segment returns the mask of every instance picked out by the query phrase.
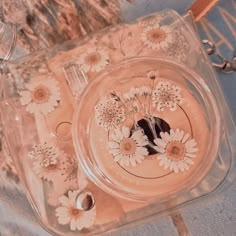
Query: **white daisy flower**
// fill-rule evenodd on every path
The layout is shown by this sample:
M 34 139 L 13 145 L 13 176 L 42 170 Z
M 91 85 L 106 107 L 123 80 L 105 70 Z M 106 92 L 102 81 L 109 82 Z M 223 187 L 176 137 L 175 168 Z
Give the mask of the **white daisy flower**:
M 24 86 L 28 89 L 20 92 L 21 99 L 20 97 L 20 102 L 22 105 L 26 105 L 26 110 L 31 113 L 34 113 L 41 112 L 44 114 L 46 114 L 53 111 L 58 105 L 61 98 L 60 97 L 60 92 L 57 80 L 51 78 L 49 79 L 45 79 L 38 81 L 31 81 Z
M 164 107 L 166 107 L 170 109 L 170 111 L 175 111 L 177 107 L 177 105 L 181 104 L 183 101 L 183 99 L 180 93 L 180 89 L 178 86 L 174 85 L 169 82 L 165 82 L 161 81 L 162 82 L 159 82 L 154 90 L 153 89 L 152 98 L 153 106 L 155 106 L 159 112 L 164 110 Z
M 53 182 L 57 181 L 58 176 L 60 175 L 63 167 L 63 163 L 66 157 L 66 154 L 62 151 L 60 151 L 57 147 L 49 145 L 46 142 L 42 144 L 34 145 L 33 149 L 28 155 L 33 161 L 33 169 L 38 176 L 44 180 Z
M 58 199 L 62 206 L 56 208 L 56 217 L 58 217 L 58 223 L 62 225 L 70 225 L 70 229 L 73 231 L 77 230 L 81 230 L 84 228 L 88 228 L 94 224 L 96 216 L 96 209 L 94 206 L 91 210 L 85 211 L 81 210 L 76 207 L 76 199 L 79 193 L 78 189 L 75 191 L 69 191 L 68 193 L 68 197 L 63 195 L 63 196 Z
M 165 26 L 160 26 L 159 24 L 155 24 L 155 25 L 147 27 L 142 33 L 141 35 L 141 39 L 146 46 L 154 50 L 158 50 L 162 49 L 164 50 L 168 48 L 173 44 L 174 40 L 173 36 L 172 35 L 171 30 L 169 27 Z
M 165 132 L 166 133 L 160 132 L 161 139 L 158 138 L 154 140 L 155 144 L 157 145 L 156 150 L 160 153 L 162 153 L 157 157 L 160 161 L 159 165 L 164 167 L 164 169 L 168 169 L 173 170 L 176 174 L 180 171 L 182 172 L 189 169 L 189 166 L 194 164 L 193 160 L 196 156 L 196 152 L 198 151 L 197 144 L 195 140 L 190 138 L 190 135 L 178 129 L 175 131 L 171 129 L 170 132 L 171 133 Z
M 132 133 L 132 135 L 129 133 L 131 133 L 129 128 L 127 127 L 122 127 L 121 131 L 120 129 L 115 130 L 114 134 L 111 135 L 111 140 L 113 140 L 108 143 L 110 153 L 113 155 L 115 161 L 119 163 L 122 166 L 129 166 L 130 164 L 135 167 L 137 163 L 140 163 L 146 158 L 144 157 L 148 155 L 148 151 L 145 146 L 148 144 L 148 140 L 141 130 L 137 130 Z
M 92 72 L 98 72 L 108 65 L 109 61 L 109 59 L 108 52 L 104 49 L 90 48 L 87 52 L 83 54 L 79 57 L 78 62 L 79 63 L 81 67 L 79 68 L 85 72 L 91 71 Z
M 108 99 L 103 99 L 95 108 L 95 113 L 96 121 L 98 125 L 103 127 L 107 130 L 113 129 L 114 128 L 118 125 L 125 120 L 125 111 L 123 106 L 114 98 L 110 98 Z

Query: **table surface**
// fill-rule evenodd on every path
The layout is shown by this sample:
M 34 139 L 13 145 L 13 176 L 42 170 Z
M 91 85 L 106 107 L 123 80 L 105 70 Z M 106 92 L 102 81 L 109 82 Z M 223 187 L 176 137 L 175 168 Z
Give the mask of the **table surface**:
M 209 201 L 204 203 L 198 202 L 193 205 L 181 210 L 181 224 L 184 226 L 186 234 L 181 232 L 176 225 L 172 218 L 168 216 L 134 228 L 114 233 L 109 233 L 106 235 L 125 236 L 133 235 L 164 236 L 189 235 L 196 236 L 236 236 L 236 183 L 222 194 L 209 199 Z M 0 173 L 0 235 L 5 236 L 49 236 L 38 224 L 33 212 L 23 192 L 21 185 L 12 180 L 10 180 Z M 198 27 L 201 38 L 214 39 L 217 46 L 225 58 L 232 58 L 234 52 L 236 48 L 236 0 L 221 0 L 211 13 L 198 24 Z M 136 0 L 133 5 L 123 0 L 122 5 L 122 12 L 123 18 L 127 21 L 131 21 L 140 16 L 167 8 L 173 8 L 182 14 L 185 10 L 193 1 L 187 0 L 176 1 L 172 0 L 159 1 L 155 0 Z M 227 100 L 231 109 L 234 120 L 236 120 L 236 99 L 236 72 L 231 74 L 225 74 L 221 72 L 217 72 L 220 81 Z

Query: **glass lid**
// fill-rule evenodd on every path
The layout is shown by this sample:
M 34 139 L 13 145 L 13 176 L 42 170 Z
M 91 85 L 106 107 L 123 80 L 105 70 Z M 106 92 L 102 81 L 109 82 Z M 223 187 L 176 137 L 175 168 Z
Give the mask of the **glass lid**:
M 90 83 L 81 96 L 77 105 L 73 122 L 73 140 L 77 156 L 82 167 L 92 181 L 105 191 L 113 195 L 137 201 L 151 202 L 175 196 L 180 192 L 189 190 L 198 184 L 209 171 L 217 154 L 219 139 L 220 120 L 214 99 L 209 89 L 202 78 L 187 68 L 167 60 L 148 57 L 142 57 L 129 60 L 108 68 Z

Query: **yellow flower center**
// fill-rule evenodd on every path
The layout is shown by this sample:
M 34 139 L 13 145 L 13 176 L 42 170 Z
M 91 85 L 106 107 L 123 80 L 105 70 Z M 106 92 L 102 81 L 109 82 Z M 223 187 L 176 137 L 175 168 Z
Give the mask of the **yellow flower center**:
M 73 218 L 78 217 L 79 217 L 80 213 L 80 210 L 76 208 L 71 208 L 71 209 L 70 213 Z
M 41 104 L 47 102 L 49 98 L 50 94 L 50 93 L 47 87 L 46 87 L 42 85 L 41 85 L 37 87 L 33 90 L 32 94 L 32 98 L 35 103 Z
M 104 111 L 102 115 L 104 117 L 102 117 L 105 122 L 111 123 L 114 119 L 116 115 L 117 114 L 113 111 L 115 110 L 109 109 L 108 109 Z
M 166 151 L 168 158 L 174 161 L 178 161 L 183 160 L 186 151 L 185 146 L 184 144 L 178 141 L 174 141 L 170 142 L 167 146 Z
M 122 140 L 120 144 L 120 150 L 121 154 L 126 155 L 133 155 L 136 151 L 137 146 L 135 142 L 135 141 L 130 138 L 126 138 Z
M 155 42 L 155 43 L 159 43 L 165 40 L 167 36 L 165 32 L 163 30 L 159 29 L 152 29 L 154 30 L 150 30 L 147 35 L 148 35 L 149 40 Z
M 171 94 L 166 91 L 163 91 L 160 95 L 160 97 L 163 103 L 164 102 L 165 104 L 165 102 L 172 101 L 172 97 Z
M 56 170 L 57 168 L 57 164 L 51 164 L 46 167 L 48 170 Z
M 85 58 L 85 60 L 86 64 L 93 65 L 99 64 L 98 63 L 101 59 L 101 57 L 99 53 L 95 52 L 91 53 Z

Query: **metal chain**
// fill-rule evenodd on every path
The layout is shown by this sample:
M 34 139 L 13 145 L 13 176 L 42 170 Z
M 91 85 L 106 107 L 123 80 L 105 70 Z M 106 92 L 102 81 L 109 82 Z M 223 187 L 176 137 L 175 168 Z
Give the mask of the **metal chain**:
M 210 55 L 216 55 L 220 61 L 219 63 L 213 61 L 212 64 L 214 67 L 220 70 L 225 73 L 229 73 L 236 72 L 236 48 L 234 54 L 232 58 L 233 59 L 227 59 L 225 58 L 218 52 L 217 51 L 215 44 L 210 41 L 206 39 L 205 39 L 201 42 L 206 46 L 207 46 L 206 50 L 209 56 Z

